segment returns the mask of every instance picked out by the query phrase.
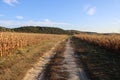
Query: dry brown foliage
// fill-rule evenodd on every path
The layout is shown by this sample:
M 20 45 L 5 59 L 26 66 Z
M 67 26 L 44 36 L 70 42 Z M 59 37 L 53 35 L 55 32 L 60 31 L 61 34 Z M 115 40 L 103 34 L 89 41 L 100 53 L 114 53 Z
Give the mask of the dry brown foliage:
M 58 38 L 58 39 L 66 37 L 62 35 L 58 35 L 46 34 L 41 34 L 27 33 L 21 33 L 7 32 L 0 32 L 0 56 L 5 56 L 11 53 L 12 50 L 23 47 L 30 45 L 33 45 L 41 43 L 44 41 L 54 40 L 54 39 Z
M 84 41 L 88 41 L 87 42 L 92 44 L 96 46 L 99 46 L 103 48 L 107 49 L 111 51 L 116 51 L 114 52 L 120 53 L 120 35 L 114 35 L 116 34 L 110 35 L 103 35 L 91 34 L 93 35 L 89 34 L 78 34 L 80 35 L 75 35 L 76 37 Z

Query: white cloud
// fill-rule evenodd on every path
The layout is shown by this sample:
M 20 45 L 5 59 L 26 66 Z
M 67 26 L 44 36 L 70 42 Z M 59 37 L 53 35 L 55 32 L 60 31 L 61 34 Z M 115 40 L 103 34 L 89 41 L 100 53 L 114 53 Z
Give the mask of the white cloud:
M 15 3 L 18 3 L 18 0 L 3 0 L 3 2 L 11 6 L 14 6 Z
M 50 22 L 50 20 L 48 19 L 44 19 L 45 22 Z
M 72 25 L 67 23 L 61 22 L 53 22 L 39 21 L 35 21 L 31 20 L 25 21 L 20 21 L 6 20 L 0 20 L 0 26 L 11 27 L 25 26 L 46 26 L 59 27 Z
M 96 7 L 90 7 L 87 12 L 88 15 L 94 15 L 96 11 Z
M 16 16 L 16 19 L 24 19 L 24 17 L 22 16 Z
M 89 15 L 91 16 L 95 14 L 96 10 L 96 6 L 86 5 L 83 7 L 85 12 Z

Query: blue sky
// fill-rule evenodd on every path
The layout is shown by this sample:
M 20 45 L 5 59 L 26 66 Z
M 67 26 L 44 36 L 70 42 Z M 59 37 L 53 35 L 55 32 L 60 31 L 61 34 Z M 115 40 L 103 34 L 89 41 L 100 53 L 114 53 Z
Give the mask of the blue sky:
M 0 0 L 0 26 L 10 27 L 10 28 L 22 26 L 27 26 L 31 25 L 40 26 L 50 26 L 59 27 L 65 29 L 72 29 L 84 31 L 103 32 L 120 32 L 120 0 Z

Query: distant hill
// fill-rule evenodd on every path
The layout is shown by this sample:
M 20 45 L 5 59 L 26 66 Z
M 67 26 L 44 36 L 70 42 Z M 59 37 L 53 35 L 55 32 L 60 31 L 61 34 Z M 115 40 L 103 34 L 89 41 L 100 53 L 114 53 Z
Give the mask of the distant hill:
M 99 34 L 95 32 L 88 32 L 75 30 L 66 30 L 68 33 L 73 34 Z
M 75 30 L 65 30 L 60 28 L 54 27 L 49 27 L 35 26 L 22 26 L 24 27 L 12 28 L 13 29 L 10 28 L 0 27 L 0 31 L 5 32 L 11 31 L 9 32 L 13 31 L 14 32 L 19 32 L 32 33 L 39 33 L 52 34 L 70 34 L 68 35 L 79 34 L 85 33 L 90 34 L 97 34 L 94 32 L 86 32 Z
M 14 30 L 16 32 L 21 32 L 34 33 L 40 33 L 53 34 L 66 34 L 68 33 L 64 30 L 59 28 L 51 27 L 47 27 L 33 26 L 26 26 L 22 27 L 16 28 L 11 29 Z
M 11 30 L 10 28 L 1 27 L 0 25 L 0 31 L 4 32 L 8 31 L 12 31 Z
M 74 30 L 66 30 L 66 32 L 68 32 L 70 34 L 80 34 L 81 32 L 82 31 Z

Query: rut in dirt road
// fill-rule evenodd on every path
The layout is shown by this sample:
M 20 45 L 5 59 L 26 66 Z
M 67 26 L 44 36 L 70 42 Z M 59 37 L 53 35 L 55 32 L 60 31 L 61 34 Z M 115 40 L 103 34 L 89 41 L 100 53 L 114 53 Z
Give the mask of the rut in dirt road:
M 64 53 L 65 60 L 63 60 L 67 63 L 63 65 L 67 68 L 67 70 L 70 74 L 68 80 L 88 80 L 88 79 L 84 71 L 78 66 L 77 67 L 76 60 L 74 55 L 74 51 L 70 44 L 70 39 L 69 39 L 66 44 L 66 49 Z
M 64 48 L 64 51 L 62 51 L 59 53 L 56 52 L 56 54 L 52 60 L 51 58 L 51 60 L 48 65 L 47 65 L 45 69 L 41 75 L 40 74 L 37 80 L 89 80 L 86 75 L 84 71 L 76 64 L 76 58 L 74 56 L 74 51 L 70 44 L 71 40 L 72 39 L 68 39 L 66 43 L 63 44 L 65 45 L 60 46 Z

